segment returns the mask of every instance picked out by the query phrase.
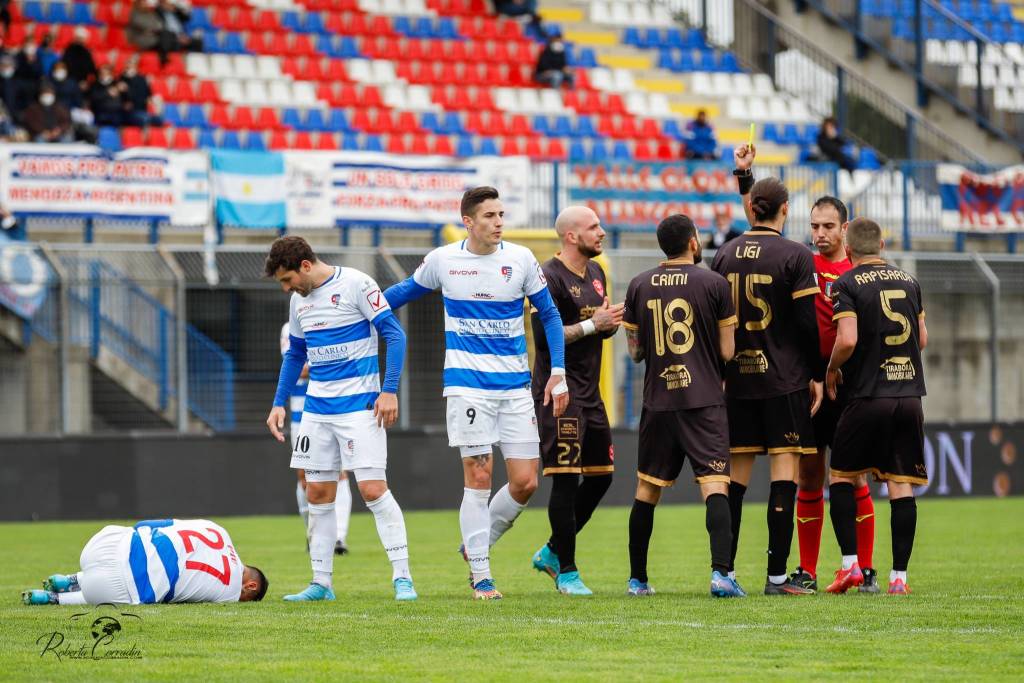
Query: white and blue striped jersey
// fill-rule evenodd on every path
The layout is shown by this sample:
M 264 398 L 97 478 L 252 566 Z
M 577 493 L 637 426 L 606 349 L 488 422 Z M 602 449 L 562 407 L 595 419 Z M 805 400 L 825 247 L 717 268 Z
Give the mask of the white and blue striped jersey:
M 413 282 L 429 290 L 441 289 L 444 304 L 446 350 L 443 376 L 445 396 L 470 395 L 503 398 L 530 396 L 531 377 L 528 364 L 524 317 L 524 298 L 545 290 L 546 284 L 541 268 L 531 250 L 505 241 L 492 254 L 478 255 L 468 250 L 464 240 L 432 250 L 413 275 Z
M 305 398 L 308 382 L 308 378 L 300 377 L 297 381 L 293 388 L 289 398 L 289 404 L 292 422 L 297 423 L 301 422 L 302 415 L 304 408 Z M 280 341 L 281 355 L 284 356 L 290 348 L 290 343 L 289 332 L 290 324 L 286 322 L 282 327 L 280 335 Z
M 236 602 L 240 597 L 244 567 L 234 548 L 230 537 L 224 528 L 208 520 L 166 520 L 139 521 L 134 528 L 125 528 L 125 537 L 118 547 L 119 557 L 125 572 L 126 582 L 133 604 L 197 602 Z
M 390 314 L 390 306 L 375 281 L 363 272 L 350 268 L 335 267 L 331 277 L 307 296 L 293 294 L 290 304 L 289 335 L 305 340 L 309 376 L 303 414 L 303 420 L 329 421 L 332 416 L 372 409 L 380 391 L 378 355 L 378 332 L 370 322 L 384 314 Z

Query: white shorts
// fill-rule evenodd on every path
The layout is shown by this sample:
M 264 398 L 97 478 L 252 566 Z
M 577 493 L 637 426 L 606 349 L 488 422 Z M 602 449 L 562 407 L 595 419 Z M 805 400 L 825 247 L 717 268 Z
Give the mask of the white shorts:
M 131 527 L 109 525 L 93 536 L 83 549 L 80 558 L 80 570 L 78 580 L 86 603 L 93 605 L 102 603 L 131 604 L 133 601 L 124 571 L 131 537 L 134 531 Z
M 530 395 L 512 398 L 491 398 L 474 396 L 459 395 L 447 397 L 447 427 L 450 447 L 459 447 L 462 458 L 490 453 L 494 444 L 499 442 L 504 458 L 512 458 L 527 459 L 539 457 L 539 436 L 533 399 Z
M 372 411 L 360 411 L 335 417 L 329 422 L 322 422 L 310 419 L 307 412 L 294 438 L 293 451 L 290 467 L 306 470 L 309 482 L 309 471 L 351 471 L 366 468 L 386 469 L 387 457 L 387 442 L 385 430 L 378 425 Z

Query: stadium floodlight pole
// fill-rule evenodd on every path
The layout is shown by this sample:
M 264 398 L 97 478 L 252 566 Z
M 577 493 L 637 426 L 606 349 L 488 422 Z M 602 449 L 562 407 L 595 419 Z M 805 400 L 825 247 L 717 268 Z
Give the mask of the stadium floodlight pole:
M 991 290 L 989 318 L 990 325 L 989 340 L 990 366 L 990 419 L 994 424 L 998 419 L 998 391 L 999 361 L 998 357 L 999 347 L 998 331 L 999 309 L 999 300 L 1001 293 L 1001 284 L 999 279 L 986 261 L 976 252 L 972 252 L 971 257 L 978 269 L 988 282 Z
M 180 266 L 163 245 L 157 246 L 157 252 L 173 275 L 175 280 L 176 338 L 175 351 L 176 355 L 177 413 L 177 429 L 179 433 L 186 433 L 188 429 L 188 355 L 187 320 L 186 313 L 187 307 L 185 274 Z
M 39 244 L 40 251 L 58 277 L 59 285 L 59 339 L 58 352 L 60 361 L 60 434 L 65 435 L 71 433 L 71 399 L 69 370 L 70 360 L 70 352 L 69 347 L 71 332 L 69 308 L 68 275 L 46 240 Z

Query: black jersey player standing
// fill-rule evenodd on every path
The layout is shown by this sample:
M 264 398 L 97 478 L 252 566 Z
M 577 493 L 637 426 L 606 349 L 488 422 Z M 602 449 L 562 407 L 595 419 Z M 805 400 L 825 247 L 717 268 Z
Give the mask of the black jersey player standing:
M 711 545 L 711 594 L 717 597 L 742 597 L 746 595 L 728 575 L 732 532 L 728 497 L 729 471 L 728 425 L 722 383 L 722 365 L 733 357 L 736 317 L 728 283 L 723 277 L 697 265 L 702 253 L 693 220 L 678 213 L 665 218 L 657 228 L 657 239 L 668 260 L 632 279 L 626 295 L 623 325 L 627 331 L 629 353 L 633 362 L 645 362 L 643 406 L 639 433 L 637 490 L 629 522 L 629 548 L 631 571 L 627 593 L 638 597 L 655 592 L 648 584 L 647 557 L 655 507 L 664 488 L 673 485 L 688 458 L 706 505 L 706 523 Z
M 555 226 L 561 245 L 560 253 L 542 265 L 549 291 L 562 319 L 566 347 L 565 364 L 571 399 L 567 410 L 557 418 L 543 407 L 544 388 L 550 373 L 551 361 L 540 320 L 532 316 L 536 353 L 532 384 L 541 443 L 543 474 L 553 479 L 548 511 L 552 534 L 548 542 L 533 555 L 533 568 L 551 575 L 559 592 L 570 595 L 591 595 L 590 591 L 580 578 L 575 562 L 576 535 L 589 520 L 612 480 L 614 454 L 609 423 L 599 389 L 603 341 L 615 334 L 622 319 L 622 304 L 609 304 L 606 275 L 594 258 L 602 253 L 605 233 L 595 212 L 584 206 L 569 206 L 557 216 Z
M 751 229 L 718 250 L 711 269 L 728 279 L 738 318 L 735 356 L 726 368 L 726 389 L 732 471 L 729 489 L 733 531 L 731 572 L 735 570 L 743 497 L 750 479 L 755 455 L 768 454 L 771 480 L 767 516 L 769 539 L 766 595 L 806 595 L 814 592 L 790 580 L 786 571 L 793 533 L 797 474 L 801 454 L 816 452 L 811 417 L 821 403 L 825 364 L 820 354 L 814 297 L 818 293 L 813 256 L 808 247 L 781 236 L 789 210 L 788 191 L 780 179 L 766 178 L 752 184 L 750 170 L 756 150 L 744 144 L 735 151 L 736 173 Z
M 868 473 L 887 483 L 890 501 L 893 566 L 889 584 L 889 594 L 909 594 L 906 574 L 915 536 L 917 509 L 912 486 L 929 483 L 924 457 L 923 416 L 921 398 L 925 393 L 921 352 L 928 342 L 920 285 L 910 274 L 880 259 L 883 243 L 879 224 L 860 217 L 849 224 L 845 245 L 853 265 L 833 286 L 834 319 L 838 325 L 836 342 L 828 365 L 827 386 L 830 396 L 835 397 L 838 384 L 843 383 L 848 400 L 836 427 L 831 464 L 830 505 L 831 518 L 844 561 L 828 591 L 840 594 L 864 580 L 857 562 L 856 506 L 854 496 L 855 478 Z

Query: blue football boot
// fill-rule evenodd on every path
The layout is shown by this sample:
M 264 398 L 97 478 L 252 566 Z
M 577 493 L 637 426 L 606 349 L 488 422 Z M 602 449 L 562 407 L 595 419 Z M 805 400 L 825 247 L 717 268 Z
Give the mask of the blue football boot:
M 746 597 L 746 593 L 740 587 L 735 580 L 714 570 L 711 577 L 710 592 L 713 597 Z
M 557 582 L 560 571 L 560 563 L 557 555 L 546 542 L 533 556 L 532 561 L 533 568 L 538 571 L 546 573 Z
M 415 601 L 418 597 L 413 585 L 411 578 L 398 578 L 394 580 L 395 596 L 395 601 Z
M 556 579 L 556 587 L 559 592 L 563 594 L 577 596 L 590 596 L 594 593 L 581 581 L 578 570 L 564 573 L 558 575 Z
M 300 593 L 284 596 L 284 601 L 331 601 L 335 599 L 335 595 L 332 589 L 317 583 L 313 582 L 302 591 Z

